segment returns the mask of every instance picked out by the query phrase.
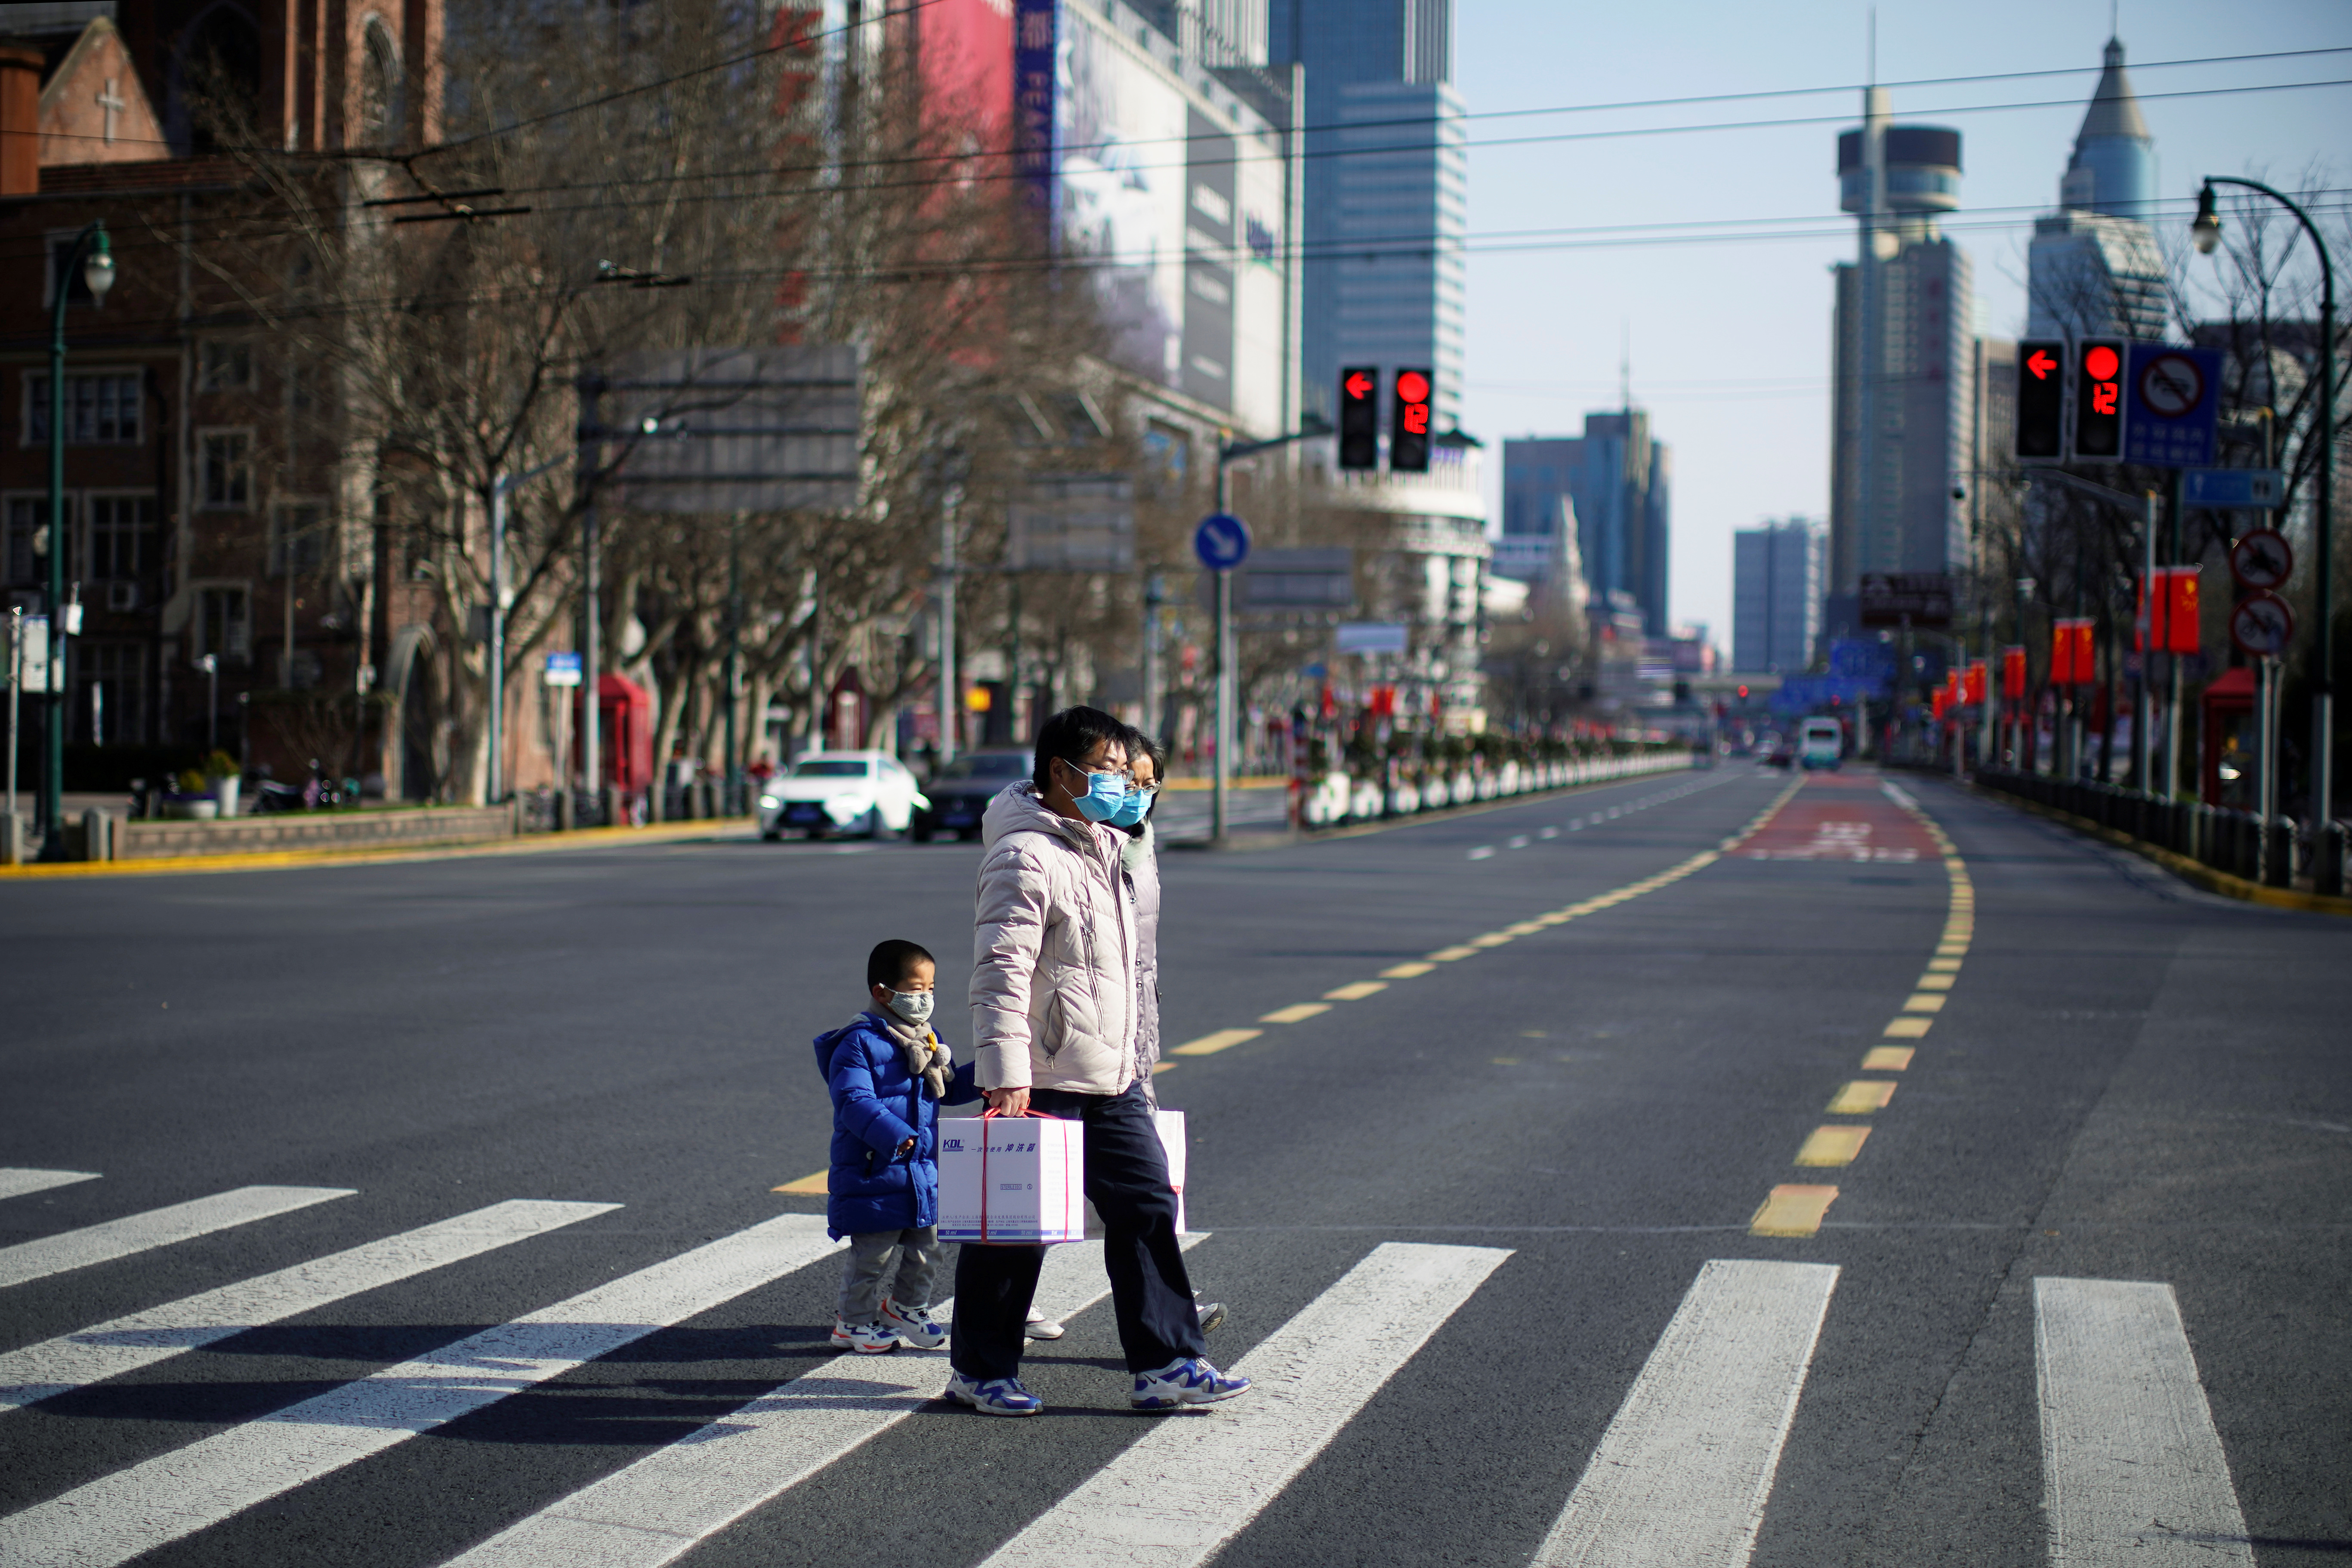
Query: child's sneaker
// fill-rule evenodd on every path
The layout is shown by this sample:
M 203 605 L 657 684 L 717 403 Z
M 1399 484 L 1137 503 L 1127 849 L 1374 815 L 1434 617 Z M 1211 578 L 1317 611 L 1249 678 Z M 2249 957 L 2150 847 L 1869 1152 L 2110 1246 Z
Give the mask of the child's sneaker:
M 896 1349 L 899 1338 L 896 1332 L 881 1321 L 853 1325 L 837 1318 L 831 1335 L 831 1342 L 836 1347 L 852 1350 L 860 1354 L 886 1353 Z
M 1136 1375 L 1129 1405 L 1137 1410 L 1164 1411 L 1230 1399 L 1248 1391 L 1252 1384 L 1249 1378 L 1223 1374 L 1203 1358 L 1181 1359 L 1158 1371 Z
M 880 1307 L 880 1324 L 909 1347 L 921 1350 L 934 1350 L 948 1342 L 949 1332 L 931 1320 L 927 1307 L 901 1308 L 887 1297 Z
M 945 1391 L 949 1398 L 970 1405 L 982 1414 L 1004 1416 L 1027 1416 L 1040 1413 L 1043 1402 L 1028 1393 L 1017 1379 L 973 1380 L 960 1373 L 952 1373 Z
M 1033 1306 L 1028 1310 L 1024 1327 L 1024 1336 L 1029 1339 L 1045 1341 L 1059 1340 L 1066 1331 L 1062 1323 L 1046 1319 L 1041 1310 Z

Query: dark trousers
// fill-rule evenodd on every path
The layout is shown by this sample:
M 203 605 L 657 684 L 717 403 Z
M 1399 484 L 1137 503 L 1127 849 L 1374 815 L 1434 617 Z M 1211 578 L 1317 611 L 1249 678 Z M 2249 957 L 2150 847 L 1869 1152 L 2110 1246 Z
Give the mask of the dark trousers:
M 1122 1346 L 1130 1372 L 1153 1371 L 1206 1350 L 1176 1227 L 1177 1204 L 1150 1104 L 1139 1083 L 1117 1097 L 1033 1089 L 1030 1107 L 1037 1112 L 1083 1123 L 1085 1191 L 1106 1227 L 1104 1256 Z M 1045 1245 L 966 1245 L 958 1253 L 950 1361 L 956 1371 L 977 1380 L 1017 1377 L 1024 1344 L 1024 1325 L 1046 1251 Z

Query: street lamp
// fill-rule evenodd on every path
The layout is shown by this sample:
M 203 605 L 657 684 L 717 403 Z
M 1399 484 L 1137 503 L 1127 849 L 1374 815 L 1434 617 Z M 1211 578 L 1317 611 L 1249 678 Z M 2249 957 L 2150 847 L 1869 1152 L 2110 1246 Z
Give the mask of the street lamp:
M 2315 870 L 2321 892 L 2337 892 L 2337 859 L 2327 852 L 2326 825 L 2332 820 L 2332 759 L 2333 739 L 2332 511 L 2336 433 L 2334 413 L 2335 295 L 2332 259 L 2319 230 L 2301 206 L 2283 194 L 2257 181 L 2231 176 L 2207 176 L 2200 189 L 2190 237 L 2198 252 L 2210 255 L 2219 246 L 2221 226 L 2214 187 L 2224 184 L 2266 195 L 2287 209 L 2299 223 L 2317 253 L 2322 275 L 2317 422 L 2319 450 L 2315 521 L 2315 633 L 2312 655 L 2313 722 L 2310 784 Z
M 63 854 L 62 795 L 66 695 L 63 676 L 68 617 L 65 612 L 68 531 L 64 518 L 65 322 L 74 266 L 82 263 L 82 278 L 95 304 L 100 304 L 115 282 L 116 268 L 102 219 L 84 227 L 67 248 L 52 277 L 53 317 L 49 380 L 47 537 L 48 575 L 47 606 L 50 623 L 50 672 L 46 715 L 45 751 L 38 808 L 46 859 L 56 859 Z

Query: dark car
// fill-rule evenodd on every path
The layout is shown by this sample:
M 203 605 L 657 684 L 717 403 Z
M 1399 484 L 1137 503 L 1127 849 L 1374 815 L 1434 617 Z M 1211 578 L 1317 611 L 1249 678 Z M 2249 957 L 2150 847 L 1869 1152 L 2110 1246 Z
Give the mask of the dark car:
M 951 833 L 967 841 L 980 837 L 982 816 L 990 800 L 1008 784 L 1032 775 L 1034 763 L 1027 750 L 983 750 L 965 753 L 940 767 L 924 788 L 929 808 L 916 811 L 910 825 L 910 836 L 919 842 L 928 841 L 937 834 Z

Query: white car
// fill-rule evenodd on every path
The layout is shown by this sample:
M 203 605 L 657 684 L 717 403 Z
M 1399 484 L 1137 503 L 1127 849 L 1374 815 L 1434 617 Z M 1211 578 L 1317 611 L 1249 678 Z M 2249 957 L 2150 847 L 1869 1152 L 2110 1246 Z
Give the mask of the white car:
M 790 772 L 769 779 L 758 800 L 758 818 L 761 837 L 773 842 L 789 831 L 800 831 L 814 839 L 830 833 L 860 834 L 875 837 L 905 833 L 916 811 L 929 808 L 912 773 L 893 756 L 878 751 L 835 751 L 805 753 L 796 760 Z

